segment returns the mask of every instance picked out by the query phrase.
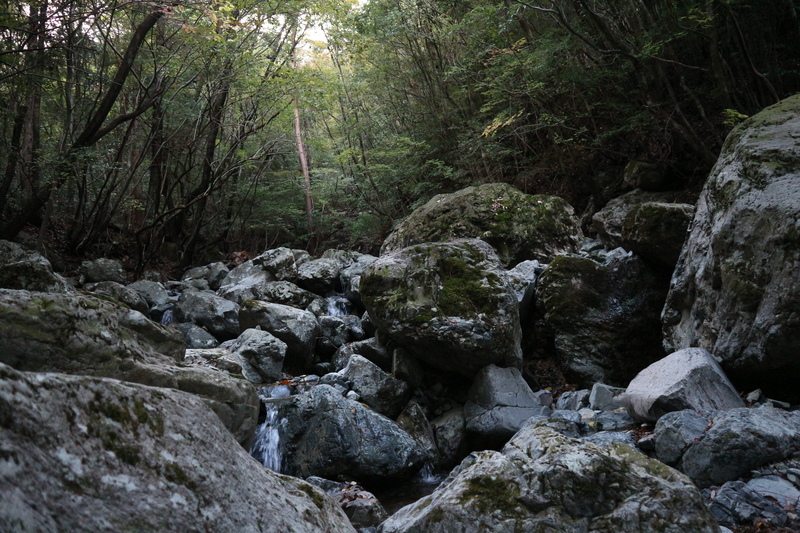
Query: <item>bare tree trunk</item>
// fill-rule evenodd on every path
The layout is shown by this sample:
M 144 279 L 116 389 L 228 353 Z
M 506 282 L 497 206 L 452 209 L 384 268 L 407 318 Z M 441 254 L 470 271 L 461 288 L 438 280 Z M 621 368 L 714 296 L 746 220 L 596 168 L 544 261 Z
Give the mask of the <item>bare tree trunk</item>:
M 304 145 L 301 118 L 298 97 L 296 93 L 293 99 L 295 126 L 295 134 L 299 159 L 304 181 L 305 206 L 308 230 L 312 234 L 314 229 L 313 218 L 313 201 L 311 191 L 311 180 L 307 156 Z M 293 55 L 291 65 L 293 69 L 297 67 L 295 56 L 297 44 L 297 28 L 296 23 L 293 32 Z

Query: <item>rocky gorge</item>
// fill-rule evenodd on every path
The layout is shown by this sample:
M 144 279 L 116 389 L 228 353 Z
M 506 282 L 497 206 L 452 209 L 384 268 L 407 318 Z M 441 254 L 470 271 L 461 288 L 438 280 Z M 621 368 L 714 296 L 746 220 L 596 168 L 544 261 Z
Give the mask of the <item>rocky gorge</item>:
M 232 268 L 220 262 L 192 268 L 177 282 L 150 276 L 133 281 L 113 259 L 87 260 L 73 276 L 58 275 L 45 257 L 16 243 L 0 241 L 0 531 L 439 532 L 800 531 L 800 405 L 798 342 L 800 331 L 800 97 L 792 97 L 745 121 L 732 132 L 695 205 L 674 202 L 672 193 L 637 188 L 581 220 L 560 197 L 525 194 L 505 184 L 484 184 L 433 198 L 396 227 L 377 256 L 330 249 L 318 257 L 291 248 L 272 248 Z M 379 498 L 384 488 L 438 476 L 441 482 L 432 492 L 390 514 Z

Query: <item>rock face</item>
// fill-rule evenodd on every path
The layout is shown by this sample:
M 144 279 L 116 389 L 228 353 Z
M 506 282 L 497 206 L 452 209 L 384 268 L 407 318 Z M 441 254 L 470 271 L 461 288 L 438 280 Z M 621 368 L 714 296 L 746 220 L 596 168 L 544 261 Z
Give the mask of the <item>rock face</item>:
M 781 411 L 768 406 L 755 409 L 740 408 L 726 411 L 713 411 L 699 414 L 692 411 L 681 411 L 670 413 L 661 418 L 655 428 L 656 449 L 660 459 L 675 465 L 700 486 L 718 485 L 745 475 L 755 468 L 785 459 L 800 450 L 800 434 L 797 430 L 800 425 L 800 413 Z
M 626 445 L 599 446 L 567 437 L 548 427 L 531 424 L 522 429 L 501 452 L 491 451 L 475 452 L 463 462 L 433 494 L 400 510 L 381 526 L 380 533 L 433 533 L 503 531 L 556 531 L 617 533 L 621 531 L 718 532 L 718 527 L 697 490 L 688 478 L 656 461 L 648 458 Z
M 378 480 L 382 482 L 411 475 L 421 468 L 425 453 L 415 441 L 391 420 L 374 412 L 357 402 L 346 399 L 335 389 L 327 385 L 318 385 L 306 393 L 294 396 L 290 400 L 279 407 L 280 417 L 286 419 L 285 429 L 281 430 L 281 438 L 284 461 L 283 472 L 303 477 L 314 476 L 333 478 L 344 473 L 358 480 Z
M 350 358 L 345 368 L 338 372 L 340 376 L 352 384 L 350 388 L 360 395 L 361 400 L 377 412 L 393 419 L 397 417 L 409 401 L 412 391 L 408 384 L 387 374 L 374 363 L 358 355 L 353 354 Z
M 674 274 L 663 315 L 666 347 L 671 351 L 690 346 L 701 346 L 713 353 L 732 380 L 743 387 L 758 382 L 772 384 L 769 394 L 799 399 L 800 360 L 797 356 L 800 345 L 800 256 L 800 143 L 796 133 L 800 127 L 800 96 L 794 96 L 765 110 L 743 123 L 731 133 L 699 199 L 691 231 Z
M 110 281 L 87 284 L 83 286 L 83 290 L 112 298 L 143 314 L 147 314 L 149 310 L 149 306 L 143 296 L 135 290 L 124 286 L 118 283 Z
M 692 409 L 697 411 L 730 409 L 744 407 L 744 403 L 714 358 L 703 348 L 687 348 L 672 354 L 648 367 L 637 375 L 627 388 L 625 395 L 625 402 L 632 416 L 640 420 L 655 421 L 668 412 L 686 409 Z
M 663 357 L 659 314 L 663 301 L 663 294 L 657 279 L 636 256 L 625 256 L 613 259 L 607 263 L 600 263 L 587 258 L 575 256 L 560 256 L 554 259 L 539 279 L 537 287 L 538 304 L 543 309 L 547 323 L 554 333 L 557 357 L 565 373 L 579 385 L 591 387 L 595 382 L 624 386 L 641 370 L 651 363 Z
M 282 378 L 282 370 L 287 348 L 286 344 L 266 331 L 254 329 L 247 329 L 236 339 L 231 347 L 232 352 L 242 366 L 244 376 L 250 381 L 256 383 L 276 381 Z
M 26 250 L 21 246 L 12 242 L 0 240 L 0 288 L 46 292 L 71 292 L 71 288 L 64 278 L 54 272 L 50 262 L 38 252 Z
M 89 377 L 52 374 L 25 374 L 0 364 L 0 442 L 4 466 L 0 471 L 0 523 L 5 531 L 132 531 L 301 532 L 354 531 L 335 502 L 307 483 L 260 469 L 201 401 L 188 394 Z
M 212 335 L 221 340 L 235 339 L 240 334 L 239 316 L 239 305 L 231 301 L 207 292 L 198 292 L 184 292 L 178 301 L 177 308 L 177 316 L 179 320 L 192 322 L 207 329 Z
M 464 189 L 455 193 L 438 195 L 416 210 L 397 227 L 384 242 L 381 255 L 415 244 L 444 241 L 460 238 L 479 238 L 492 245 L 503 263 L 513 265 L 525 260 L 534 259 L 547 262 L 555 254 L 573 252 L 584 237 L 571 206 L 559 197 L 541 195 L 533 196 L 525 194 L 508 184 L 494 183 Z
M 450 242 L 419 244 L 383 256 L 367 268 L 362 275 L 360 291 L 370 317 L 377 327 L 418 358 L 442 370 L 460 373 L 469 377 L 485 366 L 493 363 L 508 367 L 521 365 L 521 334 L 517 299 L 509 284 L 492 248 L 484 242 L 476 239 L 464 239 Z
M 244 442 L 251 439 L 258 415 L 259 401 L 255 390 L 249 383 L 207 368 L 175 366 L 184 358 L 183 335 L 176 330 L 156 324 L 137 312 L 91 296 L 0 290 L 0 362 L 20 370 L 35 371 L 50 371 L 115 378 L 147 385 L 177 389 L 201 395 L 237 437 Z

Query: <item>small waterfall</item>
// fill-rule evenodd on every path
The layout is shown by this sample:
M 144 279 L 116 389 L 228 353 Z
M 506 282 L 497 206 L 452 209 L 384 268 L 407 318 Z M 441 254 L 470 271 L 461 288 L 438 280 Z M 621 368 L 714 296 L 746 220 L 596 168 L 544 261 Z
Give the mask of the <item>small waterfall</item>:
M 277 404 L 272 402 L 265 402 L 266 412 L 266 417 L 264 423 L 258 428 L 255 441 L 250 450 L 251 455 L 261 462 L 264 466 L 277 473 L 280 473 L 282 460 L 280 446 L 280 427 L 285 424 L 285 419 L 280 419 Z
M 169 325 L 173 323 L 174 321 L 174 314 L 172 309 L 167 309 L 163 314 L 160 321 L 158 322 L 162 325 Z
M 350 314 L 351 302 L 347 298 L 337 295 L 329 296 L 327 298 L 328 307 L 327 305 L 327 315 L 332 316 L 346 316 Z
M 432 463 L 426 462 L 415 478 L 420 483 L 427 485 L 437 485 L 443 481 L 444 476 L 436 472 L 434 467 Z

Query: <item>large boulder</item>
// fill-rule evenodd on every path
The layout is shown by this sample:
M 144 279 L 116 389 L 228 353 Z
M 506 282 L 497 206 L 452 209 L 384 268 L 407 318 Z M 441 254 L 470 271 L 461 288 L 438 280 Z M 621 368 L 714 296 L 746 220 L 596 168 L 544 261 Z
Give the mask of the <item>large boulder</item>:
M 148 314 L 149 308 L 147 301 L 135 290 L 113 281 L 100 282 L 85 284 L 82 289 L 97 295 L 105 296 L 113 299 L 131 308 L 144 314 Z
M 340 280 L 341 264 L 334 259 L 322 258 L 308 261 L 299 266 L 297 274 L 297 284 L 316 294 L 325 294 L 331 291 L 337 291 L 341 290 Z
M 54 272 L 52 266 L 48 260 L 38 252 L 24 249 L 21 245 L 8 241 L 0 240 L 0 288 L 46 292 L 58 292 L 62 293 L 71 292 L 71 288 L 64 278 Z
M 479 441 L 489 447 L 501 446 L 518 431 L 529 418 L 534 417 L 546 418 L 552 411 L 540 402 L 523 378 L 519 368 L 501 368 L 490 364 L 477 374 L 468 393 L 468 400 L 464 407 L 467 431 L 477 435 Z
M 203 266 L 197 267 L 190 269 L 184 273 L 181 279 L 182 281 L 203 280 L 207 282 L 210 290 L 217 290 L 230 271 L 222 262 L 216 262 Z
M 381 526 L 380 533 L 475 533 L 489 531 L 559 531 L 582 532 L 657 531 L 675 533 L 687 531 L 717 533 L 719 529 L 698 491 L 688 478 L 624 444 L 598 445 L 567 437 L 544 425 L 531 424 L 522 429 L 501 451 L 475 452 L 463 462 L 434 493 L 398 511 Z
M 273 282 L 267 282 L 260 286 L 254 296 L 246 299 L 256 299 L 290 306 L 305 309 L 316 300 L 321 299 L 321 297 L 311 292 L 301 288 L 293 283 L 286 281 L 275 281 Z
M 244 376 L 250 381 L 256 383 L 279 381 L 282 377 L 283 363 L 286 355 L 287 345 L 267 331 L 256 329 L 247 329 L 235 340 L 230 349 L 242 367 Z
M 183 359 L 185 351 L 183 337 L 177 330 L 154 323 L 138 312 L 92 296 L 0 290 L 0 362 L 20 370 L 33 371 L 49 371 L 115 378 L 147 385 L 183 390 L 202 396 L 242 443 L 250 440 L 257 421 L 259 402 L 255 389 L 247 382 L 208 368 L 177 366 Z
M 640 420 L 655 421 L 668 412 L 689 409 L 700 411 L 709 410 L 723 410 L 744 407 L 744 403 L 712 355 L 702 348 L 687 348 L 674 353 L 642 370 L 627 387 L 624 400 L 631 415 Z
M 537 281 L 537 303 L 543 310 L 547 324 L 554 332 L 556 355 L 566 375 L 580 386 L 590 387 L 596 382 L 624 386 L 642 369 L 665 355 L 661 345 L 660 310 L 663 304 L 664 294 L 656 276 L 634 255 L 613 256 L 610 261 L 603 263 L 579 256 L 557 256 Z
M 699 346 L 712 352 L 734 383 L 742 387 L 762 386 L 769 395 L 784 395 L 793 400 L 800 399 L 797 385 L 800 373 L 800 270 L 797 266 L 800 259 L 800 161 L 800 99 L 800 95 L 791 97 L 747 120 L 731 132 L 699 199 L 691 231 L 673 276 L 663 315 L 665 343 L 669 352 L 691 346 Z
M 127 287 L 137 292 L 147 303 L 149 307 L 162 306 L 168 303 L 170 299 L 169 294 L 162 284 L 160 282 L 145 280 L 140 280 L 128 285 Z
M 721 484 L 738 478 L 761 466 L 788 458 L 800 451 L 800 413 L 781 411 L 768 406 L 754 409 L 742 408 L 701 413 L 690 411 L 679 411 L 667 414 L 658 421 L 654 432 L 658 457 L 675 465 L 701 487 Z
M 187 291 L 182 294 L 177 303 L 176 310 L 176 316 L 179 321 L 191 322 L 203 327 L 218 339 L 227 340 L 236 338 L 240 334 L 239 315 L 239 305 L 229 300 L 208 292 L 200 291 Z
M 517 366 L 521 364 L 521 332 L 517 299 L 492 248 L 483 241 L 475 239 L 462 239 L 450 242 L 420 244 L 399 250 L 383 256 L 367 268 L 362 275 L 360 291 L 370 317 L 377 327 L 420 359 L 437 368 L 471 377 L 486 365 Z
M 302 477 L 315 476 L 332 478 L 344 474 L 357 480 L 386 482 L 392 479 L 410 476 L 422 467 L 425 452 L 413 439 L 394 422 L 359 403 L 345 398 L 335 389 L 327 385 L 319 385 L 305 393 L 293 396 L 279 407 L 279 416 L 286 420 L 281 430 L 282 471 Z
M 438 195 L 407 217 L 384 241 L 381 251 L 381 255 L 418 243 L 446 241 L 458 238 L 479 238 L 492 245 L 503 263 L 509 265 L 532 259 L 548 262 L 556 254 L 573 252 L 583 239 L 579 224 L 570 205 L 560 197 L 541 195 L 527 195 L 510 185 L 502 183 L 493 183 L 464 189 L 454 193 Z
M 278 475 L 256 465 L 203 403 L 189 394 L 96 378 L 50 374 L 25 374 L 0 364 L 0 443 L 4 467 L 0 469 L 0 522 L 4 531 L 64 531 L 93 533 L 97 531 L 207 531 L 238 533 L 245 531 L 310 533 L 331 531 L 354 532 L 338 505 L 316 488 L 300 480 Z
M 348 382 L 353 390 L 360 396 L 360 400 L 375 411 L 390 418 L 395 419 L 405 407 L 412 395 L 412 391 L 409 385 L 405 382 L 389 375 L 374 363 L 359 355 L 352 355 L 347 364 L 338 374 L 342 378 Z
M 314 348 L 319 331 L 319 325 L 315 316 L 307 311 L 288 306 L 254 300 L 248 300 L 242 304 L 240 315 L 240 321 L 242 329 L 259 327 L 275 336 L 286 344 L 286 364 L 302 369 L 312 362 L 314 354 Z
M 98 259 L 82 261 L 79 271 L 82 278 L 86 283 L 108 281 L 113 281 L 125 285 L 127 276 L 120 261 L 106 258 L 98 258 Z

